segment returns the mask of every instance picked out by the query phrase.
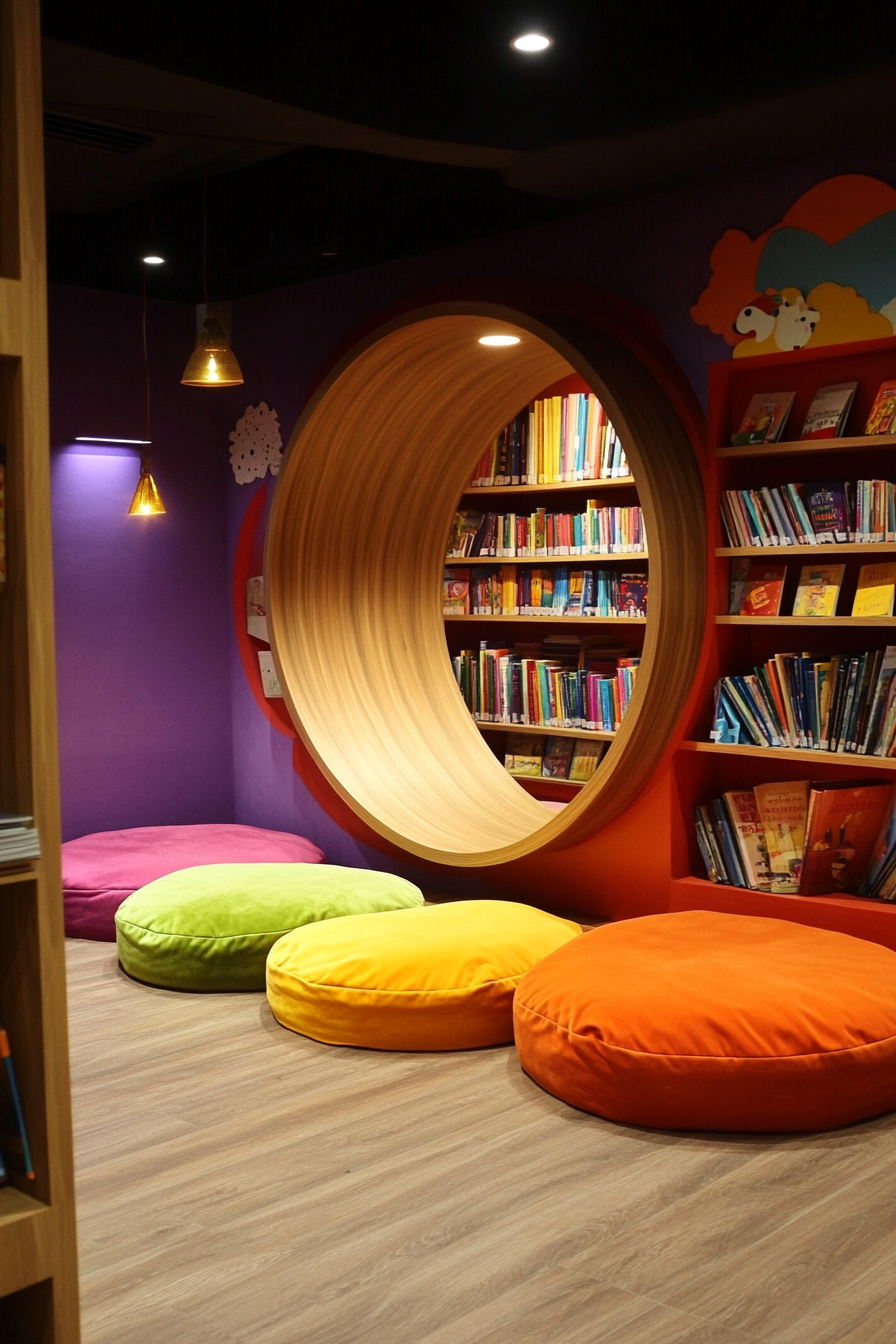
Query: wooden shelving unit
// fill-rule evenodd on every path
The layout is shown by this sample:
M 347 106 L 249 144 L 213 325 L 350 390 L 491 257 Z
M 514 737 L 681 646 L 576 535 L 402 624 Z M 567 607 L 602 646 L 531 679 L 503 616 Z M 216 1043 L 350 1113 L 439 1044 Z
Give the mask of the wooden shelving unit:
M 788 626 L 797 626 L 805 628 L 816 628 L 843 627 L 851 629 L 896 626 L 896 617 L 856 617 L 846 616 L 812 617 L 785 615 L 774 617 L 717 615 L 715 619 L 716 625 L 773 627 Z
M 757 758 L 770 761 L 797 761 L 804 764 L 807 773 L 822 767 L 833 767 L 859 770 L 880 769 L 892 771 L 896 770 L 896 759 L 849 753 L 842 754 L 805 749 L 777 747 L 760 747 L 753 744 L 731 744 L 690 740 L 680 743 L 680 750 L 728 756 Z
M 42 860 L 0 868 L 0 1024 L 8 1031 L 37 1176 L 32 1182 L 14 1175 L 10 1186 L 0 1188 L 0 1334 L 5 1344 L 76 1344 L 80 1337 L 76 1253 L 60 857 L 50 521 L 48 397 L 40 32 L 37 0 L 0 0 L 0 440 L 6 448 L 8 583 L 0 592 L 0 809 L 34 816 L 41 838 Z
M 805 555 L 814 555 L 828 557 L 833 561 L 842 555 L 891 554 L 896 550 L 896 542 L 875 542 L 873 543 L 842 543 L 835 545 L 806 545 L 755 547 L 735 547 L 721 546 L 715 548 L 715 556 L 720 557 L 745 557 L 754 558 L 759 561 L 768 556 L 783 557 Z
M 716 458 L 744 458 L 810 454 L 814 455 L 844 452 L 866 452 L 893 449 L 896 445 L 896 435 L 847 436 L 831 439 L 795 440 L 748 446 L 723 445 L 716 449 Z M 792 415 L 794 421 L 798 422 L 799 418 L 794 411 Z

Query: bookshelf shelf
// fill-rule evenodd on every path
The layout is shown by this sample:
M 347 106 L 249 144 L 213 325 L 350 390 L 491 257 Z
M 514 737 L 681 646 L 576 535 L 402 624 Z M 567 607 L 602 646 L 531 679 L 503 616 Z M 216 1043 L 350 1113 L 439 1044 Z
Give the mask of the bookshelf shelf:
M 551 792 L 557 791 L 574 794 L 584 788 L 586 782 L 559 778 L 510 775 L 515 781 L 535 793 L 540 791 Z
M 455 568 L 473 565 L 487 565 L 498 566 L 506 564 L 517 564 L 538 567 L 547 564 L 565 565 L 573 567 L 601 566 L 606 563 L 627 563 L 647 561 L 649 556 L 647 551 L 618 554 L 579 553 L 567 555 L 537 556 L 484 556 L 452 558 L 447 556 L 445 562 L 446 567 Z M 896 549 L 896 545 L 885 549 Z
M 716 449 L 716 457 L 721 458 L 742 458 L 780 456 L 800 454 L 834 453 L 844 451 L 875 451 L 896 448 L 896 435 L 845 436 L 840 438 L 790 441 L 748 446 L 724 446 Z
M 718 557 L 750 557 L 758 560 L 771 556 L 782 557 L 802 555 L 816 555 L 829 557 L 834 561 L 839 555 L 862 554 L 892 554 L 896 549 L 896 542 L 876 542 L 874 543 L 839 543 L 835 545 L 804 545 L 757 547 L 717 547 L 714 554 Z
M 770 617 L 717 615 L 715 619 L 715 625 L 756 626 L 834 627 L 856 628 L 885 627 L 891 628 L 896 626 L 896 617 L 859 617 L 843 616 L 821 617 L 785 616 Z
M 29 880 L 36 881 L 39 875 L 37 871 L 30 866 L 17 867 L 3 865 L 0 869 L 0 886 L 14 884 Z
M 497 495 L 540 494 L 560 492 L 586 492 L 617 488 L 632 488 L 636 484 L 634 476 L 569 482 L 558 482 L 532 485 L 473 487 L 468 486 L 462 493 L 461 498 L 466 499 L 483 495 Z
M 474 720 L 478 728 L 484 732 L 490 731 L 512 733 L 529 733 L 541 735 L 611 741 L 615 739 L 617 733 L 610 731 L 570 728 L 562 728 L 550 726 L 523 724 L 511 724 L 478 720 Z
M 648 617 L 555 617 L 504 615 L 448 615 L 443 617 L 445 622 L 535 624 L 547 627 L 576 625 L 577 626 L 618 625 L 642 627 L 646 626 Z
M 825 752 L 808 749 L 761 747 L 751 744 L 731 744 L 691 740 L 680 743 L 681 750 L 729 756 L 736 756 L 766 759 L 770 761 L 798 761 L 806 765 L 807 771 L 822 766 L 832 766 L 863 770 L 878 769 L 896 772 L 896 759 L 862 755 Z
M 4 1237 L 10 1235 L 6 1230 L 12 1224 L 47 1214 L 48 1206 L 12 1186 L 0 1187 L 0 1257 L 2 1257 Z

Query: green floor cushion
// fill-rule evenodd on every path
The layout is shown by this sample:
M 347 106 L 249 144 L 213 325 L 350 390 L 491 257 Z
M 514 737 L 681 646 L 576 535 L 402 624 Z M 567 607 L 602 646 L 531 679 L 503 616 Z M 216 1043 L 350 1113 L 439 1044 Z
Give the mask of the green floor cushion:
M 275 941 L 299 926 L 342 916 L 374 913 L 423 906 L 423 894 L 408 881 L 387 873 L 329 865 L 274 863 L 206 865 L 183 869 L 158 879 L 137 890 L 122 903 L 116 914 L 118 956 L 124 970 L 135 979 L 160 987 L 185 990 L 263 990 L 265 986 L 265 959 Z

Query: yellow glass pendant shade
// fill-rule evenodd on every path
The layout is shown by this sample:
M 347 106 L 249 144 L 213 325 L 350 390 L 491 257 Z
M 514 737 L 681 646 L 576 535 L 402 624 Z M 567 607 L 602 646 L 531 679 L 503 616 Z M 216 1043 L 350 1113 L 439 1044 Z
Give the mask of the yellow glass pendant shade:
M 136 491 L 128 511 L 129 515 L 150 515 L 165 514 L 166 510 L 151 473 L 147 471 L 141 471 Z
M 194 350 L 189 360 L 181 380 L 183 385 L 203 387 L 224 387 L 241 385 L 244 381 L 239 364 L 227 341 L 223 325 L 219 319 L 210 316 L 203 324 Z

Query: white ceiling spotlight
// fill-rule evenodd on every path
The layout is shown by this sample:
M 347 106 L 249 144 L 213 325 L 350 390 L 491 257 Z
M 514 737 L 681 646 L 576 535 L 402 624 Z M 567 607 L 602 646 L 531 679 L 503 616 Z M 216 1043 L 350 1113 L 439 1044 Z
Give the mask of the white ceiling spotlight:
M 544 34 L 533 32 L 528 32 L 513 39 L 510 45 L 514 50 L 529 54 L 542 52 L 553 45 L 552 39 Z
M 155 266 L 164 264 L 165 259 L 158 255 L 153 254 L 142 257 L 142 260 L 145 265 Z
M 513 346 L 520 343 L 520 337 L 507 333 L 485 335 L 479 338 L 479 344 L 490 347 L 506 347 Z

